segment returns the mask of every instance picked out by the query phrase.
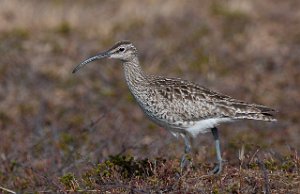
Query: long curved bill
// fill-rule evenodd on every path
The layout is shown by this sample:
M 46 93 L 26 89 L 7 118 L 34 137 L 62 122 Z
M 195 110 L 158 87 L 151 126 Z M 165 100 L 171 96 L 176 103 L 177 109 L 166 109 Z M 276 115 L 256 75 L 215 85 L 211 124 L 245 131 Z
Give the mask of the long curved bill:
M 89 58 L 85 60 L 75 67 L 73 71 L 72 72 L 72 73 L 76 73 L 76 72 L 87 64 L 93 61 L 104 58 L 109 57 L 109 53 L 107 52 L 102 52 L 104 53 L 100 53 L 95 56 Z

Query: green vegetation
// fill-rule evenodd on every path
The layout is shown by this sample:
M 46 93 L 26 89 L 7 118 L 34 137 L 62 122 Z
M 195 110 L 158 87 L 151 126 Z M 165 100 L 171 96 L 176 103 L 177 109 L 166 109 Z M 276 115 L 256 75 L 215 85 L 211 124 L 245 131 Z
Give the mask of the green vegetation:
M 13 39 L 24 40 L 30 38 L 30 34 L 29 30 L 28 30 L 24 28 L 15 28 L 8 31 L 6 31 L 2 33 L 1 32 L 0 39 Z
M 60 182 L 64 185 L 67 190 L 71 190 L 76 191 L 78 188 L 77 182 L 75 178 L 74 174 L 70 173 L 68 173 L 59 178 Z
M 205 185 L 211 188 L 204 187 L 202 192 L 223 193 L 224 190 L 219 187 L 225 183 L 225 191 L 231 193 L 249 192 L 254 189 L 258 192 L 262 192 L 261 188 L 256 186 L 264 184 L 264 170 L 261 166 L 257 155 L 251 164 L 245 165 L 238 174 L 230 167 L 220 176 L 207 176 L 205 173 L 199 176 L 199 169 L 195 166 L 190 166 L 184 174 L 180 175 L 176 166 L 170 168 L 169 164 L 174 162 L 159 158 L 154 160 L 144 159 L 135 159 L 131 156 L 127 155 L 115 155 L 100 163 L 94 167 L 89 169 L 81 175 L 75 177 L 74 174 L 68 173 L 59 178 L 60 181 L 67 190 L 77 191 L 80 187 L 82 192 L 94 188 L 102 188 L 97 191 L 124 192 L 128 192 L 133 189 L 137 192 L 156 192 L 171 189 L 167 187 L 172 184 L 172 191 L 183 191 L 188 192 L 196 190 L 198 186 L 183 184 L 184 181 L 202 181 L 201 185 Z M 282 185 L 286 181 L 291 181 L 295 179 L 299 180 L 299 177 L 297 177 L 296 160 L 292 159 L 288 159 L 290 167 L 293 166 L 288 173 L 282 168 L 283 172 L 279 171 L 280 166 L 286 164 L 286 160 L 281 164 L 279 160 L 265 160 L 264 164 L 271 173 L 269 179 L 269 184 L 274 185 L 278 184 Z M 246 160 L 250 161 L 247 155 Z M 288 175 L 283 177 L 282 174 Z M 238 176 L 242 177 L 240 180 Z M 205 164 L 206 167 L 210 166 Z M 209 171 L 209 169 L 204 170 Z
M 211 4 L 211 13 L 216 16 L 220 18 L 222 21 L 223 38 L 228 39 L 229 39 L 231 42 L 235 35 L 243 34 L 245 31 L 247 26 L 250 24 L 251 20 L 247 14 L 238 10 L 232 10 L 227 7 L 229 6 L 226 6 L 217 1 L 217 2 Z
M 300 39 L 299 28 L 300 18 L 294 16 L 300 8 L 300 0 L 277 1 L 275 6 L 272 0 L 226 1 L 88 1 L 23 1 L 0 1 L 0 171 L 0 193 L 5 193 L 4 187 L 18 193 L 202 193 L 300 193 L 300 181 L 299 136 L 300 122 L 299 101 L 300 65 L 299 43 Z M 71 70 L 82 60 L 108 48 L 118 40 L 130 39 L 139 50 L 140 61 L 145 72 L 170 77 L 181 77 L 245 101 L 263 104 L 279 110 L 277 124 L 247 121 L 220 125 L 222 151 L 225 162 L 223 173 L 219 176 L 208 176 L 209 171 L 214 167 L 215 155 L 211 134 L 201 135 L 193 141 L 193 152 L 188 156 L 192 164 L 181 173 L 179 168 L 180 158 L 183 151 L 183 140 L 175 138 L 165 130 L 147 120 L 127 88 L 120 63 L 113 60 L 95 61 L 74 75 Z
M 68 36 L 70 33 L 72 29 L 70 24 L 66 21 L 61 22 L 56 28 L 55 31 L 60 34 L 64 36 Z

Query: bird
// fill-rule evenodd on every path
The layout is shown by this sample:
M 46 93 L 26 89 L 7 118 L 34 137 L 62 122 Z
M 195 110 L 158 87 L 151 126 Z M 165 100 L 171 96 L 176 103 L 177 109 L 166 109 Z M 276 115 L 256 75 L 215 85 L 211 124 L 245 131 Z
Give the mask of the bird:
M 129 89 L 137 103 L 148 118 L 158 125 L 164 128 L 177 138 L 183 138 L 184 144 L 184 153 L 181 158 L 180 163 L 181 170 L 188 164 L 187 155 L 191 150 L 191 140 L 201 134 L 211 132 L 214 140 L 217 161 L 215 167 L 209 172 L 212 174 L 220 174 L 223 167 L 219 134 L 218 128 L 221 123 L 231 122 L 241 120 L 253 120 L 273 122 L 277 121 L 274 114 L 275 110 L 266 106 L 257 104 L 249 103 L 242 101 L 209 89 L 193 82 L 178 78 L 168 78 L 160 76 L 148 75 L 142 69 L 138 57 L 138 49 L 129 41 L 126 40 L 118 42 L 109 49 L 83 61 L 74 68 L 72 73 L 75 73 L 87 64 L 91 62 L 105 58 L 121 60 L 126 82 Z

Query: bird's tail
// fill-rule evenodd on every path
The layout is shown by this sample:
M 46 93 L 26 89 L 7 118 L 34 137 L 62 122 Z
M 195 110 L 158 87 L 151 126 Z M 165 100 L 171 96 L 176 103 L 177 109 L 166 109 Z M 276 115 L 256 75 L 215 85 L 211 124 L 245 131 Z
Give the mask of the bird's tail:
M 235 118 L 236 119 L 242 119 L 257 120 L 270 122 L 274 122 L 278 120 L 275 118 L 275 114 L 277 111 L 273 109 L 261 105 L 257 105 L 251 104 L 252 105 L 248 105 L 248 107 L 241 111 L 236 113 Z

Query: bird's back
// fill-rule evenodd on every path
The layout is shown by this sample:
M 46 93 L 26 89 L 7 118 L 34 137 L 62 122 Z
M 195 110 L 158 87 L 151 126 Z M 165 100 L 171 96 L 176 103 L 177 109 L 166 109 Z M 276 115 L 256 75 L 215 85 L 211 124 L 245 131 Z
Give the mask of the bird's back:
M 213 118 L 225 118 L 233 120 L 242 119 L 246 119 L 268 121 L 273 121 L 277 120 L 273 116 L 274 110 L 265 106 L 254 104 L 250 104 L 230 97 L 210 90 L 194 83 L 185 80 L 174 78 L 150 77 L 148 79 L 150 84 L 149 87 L 151 91 L 147 91 L 151 99 L 146 99 L 146 100 L 151 109 L 150 111 L 152 115 L 168 121 L 171 123 L 177 121 L 190 122 Z

